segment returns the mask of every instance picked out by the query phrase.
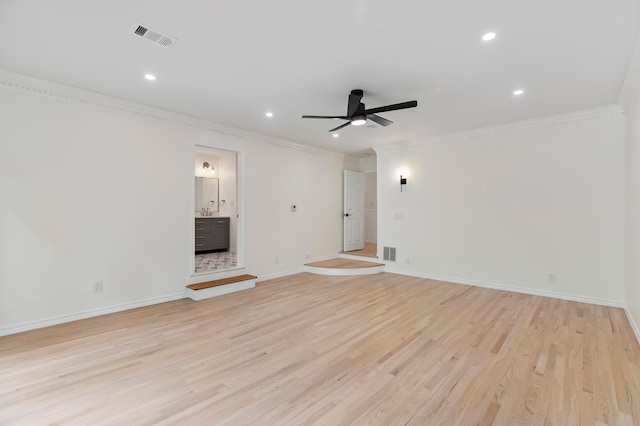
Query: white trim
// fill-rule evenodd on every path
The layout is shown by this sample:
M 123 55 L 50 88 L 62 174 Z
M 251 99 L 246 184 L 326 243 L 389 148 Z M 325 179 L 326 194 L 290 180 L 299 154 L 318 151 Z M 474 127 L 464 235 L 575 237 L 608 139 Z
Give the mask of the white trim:
M 630 311 L 628 306 L 625 303 L 624 309 L 628 320 L 631 326 L 637 340 L 640 345 L 640 328 L 636 322 L 635 322 L 633 317 Z
M 0 328 L 0 336 L 8 335 L 55 325 L 89 318 L 148 306 L 177 300 L 185 298 L 184 292 L 178 293 L 122 304 L 93 309 L 77 313 L 62 315 L 45 319 L 37 320 Z
M 244 247 L 245 249 L 245 227 L 244 212 L 245 188 L 244 184 L 245 166 L 245 153 L 244 149 L 234 149 L 222 148 L 218 146 L 203 142 L 194 142 L 191 153 L 192 154 L 190 170 L 188 170 L 191 188 L 195 187 L 195 177 L 193 171 L 193 165 L 198 147 L 216 151 L 222 151 L 235 154 L 236 162 L 236 235 L 235 241 L 230 241 L 230 250 L 235 252 L 237 256 L 237 265 L 233 270 L 246 269 Z M 190 267 L 191 275 L 188 279 L 188 284 L 203 282 L 199 280 L 205 273 L 216 274 L 218 272 L 209 272 L 198 274 L 195 273 L 195 253 L 193 253 L 190 260 Z M 195 246 L 195 228 L 190 225 L 191 247 Z M 195 191 L 192 189 L 191 193 L 190 208 L 191 214 L 193 217 L 192 206 L 194 205 Z M 195 281 L 189 281 L 191 277 L 196 277 Z M 189 223 L 194 223 L 192 218 Z M 235 250 L 233 248 L 234 243 L 236 245 Z
M 429 274 L 390 268 L 385 269 L 390 273 L 415 277 L 435 280 L 457 284 L 460 284 L 512 292 L 559 299 L 618 308 L 625 308 L 625 303 L 621 301 L 570 294 L 552 291 L 535 289 L 524 287 L 518 287 L 467 279 Z
M 191 298 L 193 300 L 198 301 L 210 298 L 232 293 L 250 289 L 255 287 L 256 279 L 251 279 L 242 281 L 219 286 L 198 290 L 194 290 L 187 287 L 185 291 L 185 297 Z
M 204 130 L 211 132 L 244 138 L 285 148 L 333 158 L 339 158 L 348 163 L 354 162 L 355 157 L 347 157 L 343 154 L 251 132 L 212 122 L 202 119 L 109 96 L 0 69 L 0 86 L 50 97 L 84 104 L 115 111 Z M 399 142 L 373 148 L 377 154 L 418 147 L 431 144 L 459 141 L 485 136 L 516 132 L 534 128 L 547 127 L 569 124 L 586 120 L 609 117 L 623 114 L 624 112 L 620 105 L 627 106 L 632 96 L 640 87 L 640 59 L 636 59 L 640 54 L 637 52 L 640 48 L 637 47 L 618 101 L 619 105 L 606 106 L 547 117 L 476 129 L 432 139 L 424 139 Z
M 187 277 L 186 281 L 187 285 L 228 278 L 248 273 L 245 267 L 239 266 L 236 267 L 219 271 L 209 271 L 197 274 L 193 274 Z
M 640 89 L 640 38 L 637 39 L 635 48 L 631 57 L 623 83 L 619 95 L 617 103 L 623 110 L 627 111 L 629 108 L 632 101 Z
M 288 149 L 334 158 L 344 159 L 344 154 L 342 154 L 281 139 L 267 136 L 227 126 L 202 119 L 125 100 L 29 76 L 23 75 L 0 69 L 0 87 L 15 89 L 64 100 L 75 102 L 124 113 L 176 124 L 184 126 L 237 137 L 245 138 L 253 141 L 266 143 Z
M 383 261 L 377 257 L 362 256 L 349 254 L 347 253 L 341 252 L 337 257 L 352 260 L 366 261 L 374 263 L 384 263 L 387 261 Z
M 447 135 L 441 137 L 430 139 L 424 139 L 400 142 L 390 144 L 373 148 L 376 154 L 392 152 L 407 149 L 418 148 L 427 145 L 452 142 L 463 141 L 485 136 L 493 136 L 502 134 L 513 133 L 531 129 L 553 127 L 563 125 L 568 125 L 587 120 L 606 118 L 625 114 L 619 105 L 606 106 L 557 115 L 537 119 L 527 120 L 495 126 L 475 129 L 470 131 Z
M 304 272 L 312 273 L 317 275 L 338 276 L 347 276 L 368 275 L 377 274 L 385 271 L 385 266 L 383 263 L 382 265 L 369 267 L 357 268 L 339 268 L 319 267 L 307 265 L 304 265 Z

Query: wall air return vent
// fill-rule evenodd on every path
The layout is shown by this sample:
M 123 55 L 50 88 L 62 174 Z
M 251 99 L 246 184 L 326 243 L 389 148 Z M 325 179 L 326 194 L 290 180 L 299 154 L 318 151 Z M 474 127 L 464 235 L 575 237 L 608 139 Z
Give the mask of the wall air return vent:
M 162 33 L 147 26 L 136 23 L 132 28 L 132 33 L 143 38 L 153 42 L 161 46 L 166 47 L 170 47 L 177 42 L 177 39 Z
M 383 260 L 394 261 L 395 263 L 396 259 L 396 248 L 394 247 L 385 247 L 387 246 L 383 247 Z

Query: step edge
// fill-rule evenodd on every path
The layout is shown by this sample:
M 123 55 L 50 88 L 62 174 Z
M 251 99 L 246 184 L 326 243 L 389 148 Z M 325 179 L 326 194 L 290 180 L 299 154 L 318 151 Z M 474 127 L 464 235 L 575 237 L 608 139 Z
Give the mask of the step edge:
M 249 274 L 244 274 L 234 277 L 230 277 L 217 280 L 207 281 L 199 283 L 195 283 L 186 285 L 186 288 L 193 291 L 199 291 L 207 289 L 246 281 L 257 280 L 257 276 Z M 204 284 L 210 284 L 200 288 L 193 288 L 196 287 L 201 286 Z M 235 278 L 242 278 L 240 279 L 232 280 Z M 227 281 L 231 280 L 233 281 Z

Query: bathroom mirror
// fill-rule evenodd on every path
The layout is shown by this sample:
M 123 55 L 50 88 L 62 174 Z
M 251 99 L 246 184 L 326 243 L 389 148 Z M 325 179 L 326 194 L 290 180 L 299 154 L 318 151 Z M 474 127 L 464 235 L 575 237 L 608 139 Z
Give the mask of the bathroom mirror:
M 195 198 L 194 210 L 197 215 L 202 215 L 203 210 L 210 212 L 219 212 L 219 207 L 218 193 L 219 191 L 219 183 L 217 178 L 199 177 L 195 177 Z

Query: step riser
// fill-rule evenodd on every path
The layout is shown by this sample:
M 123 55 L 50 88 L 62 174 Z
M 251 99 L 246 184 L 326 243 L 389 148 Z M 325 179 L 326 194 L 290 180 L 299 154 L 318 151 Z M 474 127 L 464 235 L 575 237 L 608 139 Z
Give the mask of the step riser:
M 369 275 L 384 272 L 385 265 L 378 266 L 374 267 L 362 268 L 329 268 L 317 267 L 305 265 L 303 269 L 306 273 L 307 272 L 320 275 L 343 276 Z
M 202 274 L 197 275 L 193 275 L 187 278 L 186 285 L 192 284 L 196 284 L 201 282 L 210 281 L 232 277 L 237 275 L 246 273 L 246 267 L 239 267 L 218 272 L 210 272 Z
M 351 255 L 343 253 L 339 253 L 338 256 L 340 258 L 352 260 L 366 261 L 371 262 L 380 262 L 380 259 L 376 257 L 367 257 L 363 256 Z
M 185 295 L 193 300 L 198 301 L 239 291 L 247 290 L 255 287 L 256 281 L 255 279 L 253 280 L 247 280 L 209 288 L 198 290 L 194 290 L 187 288 L 185 292 Z

